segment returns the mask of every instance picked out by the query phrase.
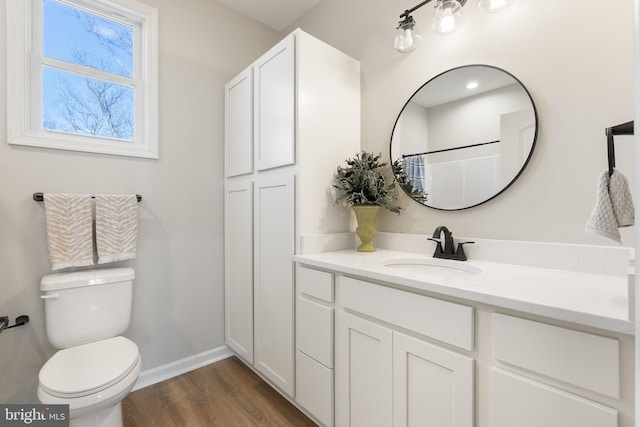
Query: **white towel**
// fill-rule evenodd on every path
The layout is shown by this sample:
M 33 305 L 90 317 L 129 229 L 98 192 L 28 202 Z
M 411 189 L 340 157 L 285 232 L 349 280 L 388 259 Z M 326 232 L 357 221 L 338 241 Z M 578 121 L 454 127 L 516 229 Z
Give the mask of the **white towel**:
M 138 217 L 138 204 L 136 195 L 121 195 L 105 194 L 95 196 L 96 202 L 96 242 L 99 264 L 119 261 L 136 258 Z
M 585 226 L 585 230 L 614 240 L 621 243 L 621 239 L 619 228 L 629 226 L 634 224 L 634 208 L 627 180 L 621 173 L 614 169 L 610 178 L 607 170 L 603 171 L 598 180 L 596 199 L 596 204 Z
M 92 204 L 90 195 L 76 194 L 44 194 L 45 220 L 49 255 L 53 271 L 69 267 L 93 265 L 92 214 Z
M 609 193 L 618 227 L 625 227 L 634 225 L 634 207 L 632 198 L 627 179 L 623 174 L 614 169 L 609 181 Z

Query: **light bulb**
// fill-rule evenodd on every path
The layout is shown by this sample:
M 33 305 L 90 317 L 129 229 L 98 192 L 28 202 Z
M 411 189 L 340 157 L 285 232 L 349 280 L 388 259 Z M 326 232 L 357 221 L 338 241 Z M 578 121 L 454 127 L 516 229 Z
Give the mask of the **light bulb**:
M 394 45 L 395 49 L 403 53 L 414 51 L 421 41 L 422 38 L 419 32 L 415 27 L 415 22 L 412 17 L 408 17 L 406 22 L 401 22 L 399 26 Z
M 454 32 L 456 28 L 456 23 L 454 18 L 451 13 L 450 9 L 447 9 L 443 15 L 439 22 L 438 32 L 444 34 L 448 34 Z
M 412 34 L 412 30 L 408 29 L 404 29 L 404 34 L 403 43 L 405 47 L 406 45 L 406 49 L 410 49 L 415 48 L 415 43 Z
M 511 5 L 515 0 L 479 0 L 478 5 L 479 9 L 489 13 L 493 13 L 501 11 L 505 9 Z
M 436 11 L 432 23 L 432 29 L 439 34 L 449 34 L 454 32 L 460 27 L 464 20 L 464 13 L 460 2 L 453 0 L 442 0 L 436 7 Z

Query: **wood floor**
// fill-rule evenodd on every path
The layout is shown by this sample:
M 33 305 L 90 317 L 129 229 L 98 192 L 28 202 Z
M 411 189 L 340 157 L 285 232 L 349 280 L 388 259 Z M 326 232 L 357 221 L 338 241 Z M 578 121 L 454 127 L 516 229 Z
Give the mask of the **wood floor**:
M 316 426 L 313 422 L 268 385 L 236 357 L 231 357 L 166 381 L 130 393 L 122 402 L 124 427 L 191 427 L 226 426 L 233 427 L 256 426 Z

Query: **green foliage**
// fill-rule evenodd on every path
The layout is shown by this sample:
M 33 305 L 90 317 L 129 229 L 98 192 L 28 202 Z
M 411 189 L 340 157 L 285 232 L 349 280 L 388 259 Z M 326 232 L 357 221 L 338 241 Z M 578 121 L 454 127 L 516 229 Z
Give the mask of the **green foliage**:
M 396 180 L 399 185 L 405 192 L 408 195 L 420 203 L 424 204 L 428 200 L 428 195 L 425 191 L 414 188 L 412 181 L 408 177 L 405 172 L 402 159 L 396 159 L 393 163 L 391 167 Z
M 395 183 L 387 184 L 388 176 L 384 173 L 388 163 L 380 162 L 381 154 L 375 155 L 363 151 L 351 159 L 346 159 L 347 167 L 338 166 L 334 178 L 333 186 L 337 191 L 336 203 L 341 203 L 346 206 L 359 205 L 379 205 L 395 213 L 400 213 L 400 207 L 391 203 L 397 199 L 395 192 Z

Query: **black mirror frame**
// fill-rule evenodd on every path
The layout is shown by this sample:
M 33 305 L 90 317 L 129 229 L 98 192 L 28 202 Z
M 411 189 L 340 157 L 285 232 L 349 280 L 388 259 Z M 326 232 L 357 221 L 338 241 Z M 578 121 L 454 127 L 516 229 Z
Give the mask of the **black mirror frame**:
M 503 193 L 520 177 L 527 166 L 533 154 L 537 142 L 539 129 L 538 115 L 536 106 L 530 93 L 523 83 L 511 73 L 499 67 L 485 64 L 470 64 L 446 70 L 431 78 L 417 89 L 405 103 L 399 113 L 395 121 L 391 134 L 389 146 L 389 158 L 391 163 L 393 163 L 392 150 L 393 137 L 396 127 L 401 116 L 407 106 L 418 92 L 431 82 L 443 75 L 454 70 L 471 67 L 485 67 L 495 69 L 508 75 L 514 79 L 522 88 L 530 100 L 533 110 L 535 122 L 535 130 L 533 139 L 531 149 L 527 158 L 518 172 L 510 182 L 494 195 L 479 203 L 469 206 L 453 209 L 449 209 L 430 206 L 415 199 L 405 192 L 411 199 L 422 206 L 437 210 L 446 211 L 456 211 L 469 209 L 487 203 Z M 397 178 L 394 174 L 394 178 L 397 183 Z

